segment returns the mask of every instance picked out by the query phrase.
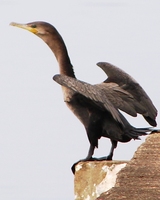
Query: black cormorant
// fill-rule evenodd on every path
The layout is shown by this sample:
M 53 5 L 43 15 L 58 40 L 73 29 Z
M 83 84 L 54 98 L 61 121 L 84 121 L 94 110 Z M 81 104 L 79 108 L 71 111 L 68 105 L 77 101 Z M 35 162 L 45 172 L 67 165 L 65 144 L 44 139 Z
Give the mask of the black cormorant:
M 11 23 L 12 26 L 16 26 L 27 30 L 33 33 L 42 39 L 50 48 L 54 54 L 59 64 L 60 75 L 55 75 L 53 79 L 63 86 L 62 88 L 64 96 L 64 100 L 67 105 L 83 124 L 86 130 L 90 145 L 87 157 L 82 160 L 93 160 L 92 156 L 93 156 L 95 147 L 98 147 L 98 140 L 102 137 L 106 137 L 110 139 L 112 144 L 111 150 L 108 156 L 101 159 L 112 160 L 113 152 L 117 145 L 117 142 L 127 142 L 133 139 L 139 139 L 139 136 L 145 135 L 152 130 L 149 128 L 136 128 L 130 125 L 128 121 L 123 116 L 118 109 L 120 109 L 133 116 L 136 116 L 138 112 L 143 115 L 150 125 L 156 126 L 156 119 L 157 111 L 152 102 L 148 96 L 137 82 L 122 70 L 108 63 L 97 63 L 104 71 L 108 75 L 108 79 L 101 84 L 93 85 L 79 81 L 76 79 L 72 65 L 64 42 L 61 36 L 58 32 L 55 27 L 50 24 L 45 22 L 38 21 L 35 22 L 24 24 Z

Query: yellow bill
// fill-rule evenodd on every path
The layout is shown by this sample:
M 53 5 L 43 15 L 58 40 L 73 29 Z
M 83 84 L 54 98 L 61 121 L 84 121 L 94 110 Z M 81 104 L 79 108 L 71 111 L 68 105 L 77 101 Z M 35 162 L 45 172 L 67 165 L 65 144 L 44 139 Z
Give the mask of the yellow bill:
M 15 26 L 29 31 L 35 34 L 39 33 L 38 32 L 38 30 L 34 27 L 32 27 L 26 24 L 21 24 L 13 22 L 10 23 L 11 26 Z

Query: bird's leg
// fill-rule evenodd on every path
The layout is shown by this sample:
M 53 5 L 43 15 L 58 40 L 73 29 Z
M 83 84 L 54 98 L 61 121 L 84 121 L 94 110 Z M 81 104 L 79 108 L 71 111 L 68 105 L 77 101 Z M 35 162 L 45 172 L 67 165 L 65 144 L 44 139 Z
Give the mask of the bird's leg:
M 72 167 L 71 168 L 74 175 L 75 173 L 75 167 L 79 162 L 83 161 L 99 161 L 108 160 L 112 160 L 113 155 L 114 151 L 114 150 L 117 146 L 117 144 L 118 142 L 114 140 L 111 140 L 112 145 L 111 148 L 109 155 L 104 157 L 98 158 L 93 158 L 92 156 L 94 153 L 95 146 L 91 145 L 90 146 L 88 154 L 86 158 L 78 161 L 78 162 L 74 163 Z
M 107 156 L 107 160 L 112 160 L 113 154 L 114 151 L 117 146 L 117 144 L 118 142 L 114 140 L 111 140 L 112 145 L 111 148 L 109 155 Z
M 95 146 L 94 146 L 90 144 L 90 146 L 87 157 L 82 161 L 87 161 L 92 160 L 92 156 L 94 153 Z
M 117 146 L 117 144 L 118 142 L 114 140 L 111 140 L 112 145 L 110 151 L 109 155 L 108 156 L 99 158 L 98 160 L 102 161 L 103 160 L 112 160 L 114 150 Z
M 87 157 L 84 159 L 82 159 L 72 165 L 71 169 L 74 175 L 75 173 L 75 166 L 80 162 L 90 161 L 99 160 L 95 158 L 92 158 L 92 156 L 94 153 L 95 146 L 94 146 L 90 144 L 90 146 Z

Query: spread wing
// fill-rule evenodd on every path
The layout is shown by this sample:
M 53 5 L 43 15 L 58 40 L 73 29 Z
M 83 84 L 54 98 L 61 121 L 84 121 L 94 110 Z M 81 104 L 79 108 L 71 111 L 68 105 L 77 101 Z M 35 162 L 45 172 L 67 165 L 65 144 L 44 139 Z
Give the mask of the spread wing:
M 101 110 L 101 108 L 105 109 L 110 112 L 113 117 L 115 120 L 123 125 L 123 120 L 121 117 L 121 115 L 117 108 L 114 107 L 112 103 L 108 100 L 106 91 L 104 91 L 97 85 L 92 85 L 82 81 L 76 79 L 65 75 L 60 75 L 58 74 L 54 76 L 53 79 L 55 81 L 61 85 L 71 89 L 77 93 L 78 93 L 84 96 L 89 99 L 94 103 L 100 107 Z
M 135 111 L 134 102 L 134 97 L 129 93 L 118 86 L 118 84 L 114 83 L 102 83 L 98 85 L 97 86 L 97 87 L 107 93 L 107 97 L 114 106 L 123 111 L 127 113 L 132 116 L 136 117 L 137 116 L 137 112 Z
M 107 74 L 108 78 L 104 82 L 106 85 L 106 91 L 107 91 L 109 87 L 113 95 L 111 99 L 110 98 L 111 103 L 113 98 L 114 103 L 113 103 L 116 107 L 133 116 L 136 116 L 136 113 L 142 114 L 144 117 L 151 125 L 156 126 L 156 122 L 155 119 L 157 115 L 157 110 L 149 97 L 140 85 L 128 74 L 119 68 L 109 63 L 104 62 L 100 62 L 96 64 Z M 116 85 L 112 87 L 111 84 L 116 84 Z M 103 86 L 103 87 L 105 91 L 105 86 Z M 116 98 L 114 101 L 114 97 Z

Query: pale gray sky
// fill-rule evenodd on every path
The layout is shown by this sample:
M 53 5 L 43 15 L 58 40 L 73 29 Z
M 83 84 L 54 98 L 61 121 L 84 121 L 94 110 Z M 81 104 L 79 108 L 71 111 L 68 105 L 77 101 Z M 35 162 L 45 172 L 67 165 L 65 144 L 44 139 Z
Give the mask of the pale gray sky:
M 101 82 L 106 78 L 101 69 L 96 66 L 96 63 L 100 61 L 106 61 L 118 66 L 130 74 L 141 84 L 153 101 L 158 110 L 160 110 L 160 100 L 159 89 L 160 81 L 159 77 L 160 71 L 159 67 L 160 65 L 160 0 L 154 0 L 151 1 L 147 0 L 85 0 L 51 1 L 47 0 L 43 1 L 19 0 L 0 0 L 0 22 L 1 26 L 0 49 L 1 56 L 0 63 L 1 72 L 0 75 L 0 104 L 1 108 L 0 117 L 1 121 L 0 132 L 0 199 L 7 200 L 69 200 L 74 199 L 73 176 L 70 169 L 71 165 L 76 161 L 86 156 L 89 145 L 83 125 L 78 120 L 68 109 L 63 102 L 61 89 L 59 85 L 52 80 L 53 75 L 59 73 L 58 66 L 55 58 L 49 48 L 42 40 L 30 33 L 24 30 L 9 26 L 9 23 L 13 21 L 21 23 L 25 23 L 40 20 L 47 21 L 54 25 L 63 37 L 68 49 L 75 71 L 77 78 L 90 83 L 97 83 Z M 125 144 L 119 144 L 114 155 L 114 159 L 119 160 L 126 160 L 131 159 L 134 153 L 137 148 L 145 138 L 140 141 L 135 141 Z M 102 139 L 95 156 L 103 156 L 109 153 L 110 143 L 108 139 Z M 127 116 L 131 124 L 137 127 L 144 127 L 149 126 L 142 117 L 134 118 Z M 159 121 L 159 115 L 156 120 Z

